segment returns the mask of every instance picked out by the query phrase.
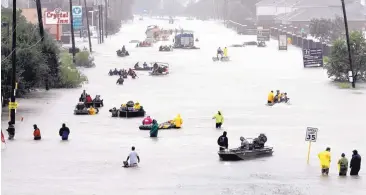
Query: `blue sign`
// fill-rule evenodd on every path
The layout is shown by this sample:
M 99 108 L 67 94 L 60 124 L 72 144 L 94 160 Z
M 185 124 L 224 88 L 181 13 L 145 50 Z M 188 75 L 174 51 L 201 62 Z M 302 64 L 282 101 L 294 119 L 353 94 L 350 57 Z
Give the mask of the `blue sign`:
M 74 30 L 78 30 L 82 29 L 83 24 L 82 17 L 83 14 L 82 10 L 82 6 L 72 6 L 73 22 L 73 26 Z

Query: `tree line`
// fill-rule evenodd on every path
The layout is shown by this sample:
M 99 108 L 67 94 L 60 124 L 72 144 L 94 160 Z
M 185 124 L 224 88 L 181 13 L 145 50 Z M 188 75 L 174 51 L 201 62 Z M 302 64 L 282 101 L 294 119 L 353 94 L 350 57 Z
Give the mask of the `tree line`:
M 310 35 L 322 42 L 326 44 L 331 45 L 331 51 L 328 62 L 325 66 L 328 76 L 336 81 L 348 81 L 348 71 L 351 71 L 350 66 L 348 54 L 348 49 L 346 41 L 345 29 L 344 22 L 343 18 L 337 17 L 334 19 L 312 19 L 309 26 L 310 31 Z M 361 31 L 350 31 L 350 40 L 351 56 L 353 63 L 353 78 L 357 81 L 366 80 L 366 41 L 364 33 Z
M 18 84 L 17 96 L 21 95 L 35 88 L 53 88 L 76 87 L 80 86 L 86 79 L 76 68 L 74 63 L 68 64 L 60 58 L 62 52 L 58 44 L 52 37 L 45 32 L 44 41 L 41 41 L 38 25 L 35 25 L 27 21 L 25 17 L 21 14 L 21 10 L 17 10 L 16 41 L 17 46 L 16 53 L 16 81 Z M 1 31 L 2 35 L 1 42 L 1 86 L 2 96 L 9 99 L 11 92 L 12 68 L 12 60 L 11 56 L 12 52 L 12 9 L 2 8 L 1 11 L 1 16 L 2 26 Z M 65 51 L 66 55 L 71 55 L 66 52 Z

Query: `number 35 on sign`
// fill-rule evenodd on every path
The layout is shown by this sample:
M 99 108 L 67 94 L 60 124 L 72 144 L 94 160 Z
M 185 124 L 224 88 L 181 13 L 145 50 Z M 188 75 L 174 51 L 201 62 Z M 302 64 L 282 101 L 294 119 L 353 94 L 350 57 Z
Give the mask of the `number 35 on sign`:
M 306 132 L 305 141 L 316 142 L 317 138 L 317 136 L 318 128 L 308 127 L 307 126 Z

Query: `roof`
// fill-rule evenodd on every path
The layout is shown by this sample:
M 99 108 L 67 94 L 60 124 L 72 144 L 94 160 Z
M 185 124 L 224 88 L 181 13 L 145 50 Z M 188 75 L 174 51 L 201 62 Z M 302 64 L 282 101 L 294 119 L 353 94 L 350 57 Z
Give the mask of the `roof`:
M 302 7 L 322 7 L 337 6 L 341 6 L 341 2 L 338 0 L 262 0 L 255 5 L 258 6 L 292 6 L 301 8 Z M 360 4 L 359 1 L 360 0 L 345 0 L 346 5 L 349 4 L 356 3 Z
M 336 16 L 343 17 L 343 12 L 341 8 L 342 7 L 337 7 L 332 6 L 328 7 L 318 7 L 300 8 L 294 11 L 287 14 L 282 14 L 276 17 L 276 20 L 282 20 L 295 22 L 304 21 L 309 21 L 314 18 L 334 19 Z M 366 21 L 366 18 L 363 12 L 363 7 L 356 4 L 352 4 L 346 7 L 347 13 L 347 19 L 350 21 Z
M 303 0 L 263 0 L 259 2 L 255 5 L 258 6 L 291 6 L 296 4 L 301 1 Z

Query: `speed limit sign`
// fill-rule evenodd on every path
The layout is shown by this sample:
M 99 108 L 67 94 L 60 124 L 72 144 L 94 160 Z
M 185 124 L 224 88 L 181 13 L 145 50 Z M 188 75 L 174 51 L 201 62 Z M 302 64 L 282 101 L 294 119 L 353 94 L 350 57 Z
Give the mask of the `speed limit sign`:
M 317 138 L 317 136 L 318 128 L 308 127 L 307 126 L 306 132 L 305 141 L 316 142 Z

